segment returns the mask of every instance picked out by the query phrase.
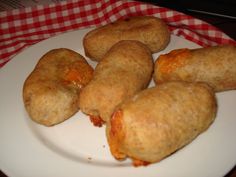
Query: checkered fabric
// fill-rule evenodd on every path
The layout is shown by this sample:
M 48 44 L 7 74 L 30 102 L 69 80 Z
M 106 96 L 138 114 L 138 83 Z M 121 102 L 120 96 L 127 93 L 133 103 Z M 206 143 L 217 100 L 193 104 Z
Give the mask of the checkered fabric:
M 64 32 L 103 25 L 124 17 L 142 15 L 150 15 L 158 17 L 162 19 L 167 23 L 172 34 L 179 36 L 194 42 L 202 46 L 210 46 L 220 44 L 236 44 L 236 42 L 219 30 L 205 22 L 186 15 L 182 13 L 165 8 L 135 1 L 123 0 L 68 0 L 53 4 L 45 5 L 41 5 L 8 11 L 0 12 L 0 66 L 2 66 L 15 55 L 27 47 L 50 37 Z

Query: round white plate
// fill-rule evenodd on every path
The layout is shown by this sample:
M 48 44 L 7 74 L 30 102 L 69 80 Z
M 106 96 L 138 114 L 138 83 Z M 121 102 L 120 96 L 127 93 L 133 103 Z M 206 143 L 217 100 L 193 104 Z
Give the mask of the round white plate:
M 105 135 L 105 127 L 99 128 L 93 126 L 85 115 L 79 112 L 70 119 L 56 126 L 48 128 L 31 121 L 24 108 L 22 97 L 22 90 L 23 84 L 26 78 L 33 69 L 39 58 L 49 50 L 62 47 L 72 49 L 84 55 L 82 44 L 83 36 L 90 30 L 86 29 L 67 33 L 45 40 L 25 50 L 19 54 L 0 70 L 0 167 L 3 172 L 12 177 L 78 177 L 91 176 L 102 177 L 106 176 L 119 177 L 168 177 L 172 176 L 177 177 L 219 177 L 224 175 L 235 165 L 236 159 L 236 91 L 232 91 L 222 92 L 217 94 L 218 104 L 218 113 L 215 121 L 208 130 L 199 136 L 190 144 L 158 163 L 144 167 L 134 168 L 129 159 L 122 162 L 118 162 L 111 156 Z M 165 53 L 173 49 L 185 47 L 190 48 L 194 48 L 198 47 L 196 44 L 178 37 L 172 36 L 170 45 L 163 51 L 154 55 L 155 59 L 160 53 Z M 92 62 L 88 59 L 89 63 L 95 67 L 96 63 Z

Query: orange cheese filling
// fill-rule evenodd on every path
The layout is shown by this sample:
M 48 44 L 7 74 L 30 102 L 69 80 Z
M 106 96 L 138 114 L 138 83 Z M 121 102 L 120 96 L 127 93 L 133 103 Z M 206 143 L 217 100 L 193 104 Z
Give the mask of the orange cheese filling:
M 75 85 L 81 88 L 87 84 L 92 78 L 93 74 L 93 68 L 85 62 L 81 60 L 77 60 L 79 61 L 74 62 L 68 69 L 65 74 L 64 79 L 67 82 L 73 83 Z
M 132 159 L 133 166 L 137 167 L 142 166 L 146 166 L 152 163 L 149 162 L 140 160 L 133 158 Z
M 161 55 L 159 57 L 157 61 L 157 65 L 160 71 L 160 72 L 165 73 L 170 73 L 176 70 L 176 69 L 181 67 L 187 64 L 188 58 L 190 55 L 190 50 L 185 48 L 183 49 L 178 49 L 174 50 L 167 54 Z
M 125 136 L 125 133 L 122 124 L 122 118 L 123 114 L 122 110 L 117 110 L 113 115 L 111 119 L 111 129 L 110 129 L 108 142 L 110 147 L 110 150 L 112 154 L 115 158 L 120 160 L 125 158 L 126 156 L 125 154 L 121 152 L 119 147 L 120 147 Z
M 89 118 L 90 116 L 90 121 L 92 122 L 94 126 L 98 127 L 102 127 L 102 125 L 106 122 L 102 119 L 100 119 L 102 118 L 98 116 L 94 116 L 90 115 Z

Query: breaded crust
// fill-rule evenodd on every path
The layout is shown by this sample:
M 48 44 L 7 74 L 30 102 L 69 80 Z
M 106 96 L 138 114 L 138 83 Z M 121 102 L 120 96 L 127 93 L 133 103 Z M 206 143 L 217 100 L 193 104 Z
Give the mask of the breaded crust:
M 159 161 L 166 157 L 187 144 L 208 128 L 215 118 L 217 106 L 216 105 L 215 95 L 211 87 L 204 83 L 171 82 L 167 82 L 155 87 L 143 90 L 131 98 L 125 101 L 114 113 L 106 129 L 108 141 L 112 155 L 118 159 L 122 159 L 129 157 L 133 159 L 134 166 L 145 165 Z
M 160 19 L 155 17 L 149 16 L 140 16 L 136 17 L 132 17 L 124 19 L 119 20 L 101 27 L 95 29 L 86 34 L 83 40 L 83 44 L 86 56 L 93 60 L 99 61 L 103 58 L 105 54 L 113 45 L 119 41 L 124 40 L 137 40 L 143 43 L 148 46 L 150 50 L 154 53 L 162 50 L 168 45 L 170 38 L 170 33 L 166 24 Z
M 180 49 L 174 50 L 167 54 L 161 56 L 156 60 L 154 68 L 154 79 L 157 84 L 169 81 L 180 81 L 197 82 L 199 81 L 208 83 L 216 92 L 228 90 L 236 89 L 236 46 L 223 45 L 221 46 L 217 46 L 204 48 L 194 49 Z
M 115 109 L 121 102 L 130 97 L 139 91 L 147 87 L 151 78 L 153 69 L 153 64 L 151 52 L 149 50 L 145 45 L 140 42 L 136 41 L 120 41 L 112 47 L 101 61 L 100 61 L 95 69 L 94 76 L 90 83 L 81 91 L 80 100 L 80 105 L 81 111 L 93 117 L 92 121 L 95 117 L 99 117 L 105 122 L 109 120 L 112 114 Z
M 25 107 L 31 119 L 38 123 L 48 126 L 51 126 L 62 122 L 70 117 L 74 114 L 79 110 L 79 97 L 80 89 L 86 85 L 91 79 L 93 74 L 93 69 L 81 55 L 71 50 L 62 48 L 60 49 L 55 49 L 48 52 L 41 58 L 30 75 L 29 75 L 24 84 L 23 91 L 23 98 Z

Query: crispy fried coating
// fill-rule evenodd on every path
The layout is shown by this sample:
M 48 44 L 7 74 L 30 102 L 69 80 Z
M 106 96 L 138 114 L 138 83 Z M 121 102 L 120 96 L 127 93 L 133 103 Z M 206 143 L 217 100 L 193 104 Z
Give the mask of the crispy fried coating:
M 124 40 L 137 40 L 143 43 L 148 46 L 150 50 L 154 53 L 163 50 L 168 44 L 170 40 L 170 33 L 166 24 L 160 19 L 155 17 L 149 16 L 139 16 L 137 17 L 132 17 L 118 20 L 114 22 L 101 27 L 95 29 L 86 34 L 83 40 L 83 44 L 86 56 L 87 56 L 93 60 L 99 61 L 103 58 L 105 54 L 113 45 L 119 41 Z
M 168 81 L 180 81 L 197 82 L 199 81 L 208 83 L 216 92 L 228 90 L 236 89 L 236 46 L 224 45 L 220 46 L 210 47 L 205 48 L 193 49 L 180 49 L 174 50 L 167 54 L 162 55 L 156 60 L 154 68 L 154 79 L 157 84 L 162 83 Z
M 69 118 L 79 110 L 79 95 L 80 91 L 91 79 L 93 75 L 93 69 L 81 55 L 71 50 L 63 48 L 55 49 L 48 52 L 41 58 L 32 72 L 25 81 L 23 89 L 23 98 L 25 107 L 31 119 L 40 124 L 47 126 L 51 126 L 59 123 Z
M 81 91 L 80 100 L 80 107 L 82 112 L 96 118 L 96 123 L 100 117 L 105 122 L 109 120 L 113 112 L 118 105 L 123 101 L 128 98 L 132 96 L 139 91 L 146 88 L 151 78 L 153 69 L 153 65 L 152 56 L 150 51 L 145 45 L 140 42 L 136 41 L 120 41 L 112 47 L 101 61 L 100 61 L 95 69 L 94 76 L 90 83 Z
M 145 89 L 126 101 L 116 110 L 106 128 L 108 141 L 112 155 L 119 160 L 129 157 L 132 159 L 135 166 L 146 165 L 150 163 L 158 162 L 189 143 L 208 128 L 215 118 L 217 108 L 214 91 L 206 83 L 197 83 L 179 82 L 167 82 L 151 88 Z

